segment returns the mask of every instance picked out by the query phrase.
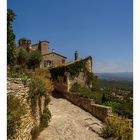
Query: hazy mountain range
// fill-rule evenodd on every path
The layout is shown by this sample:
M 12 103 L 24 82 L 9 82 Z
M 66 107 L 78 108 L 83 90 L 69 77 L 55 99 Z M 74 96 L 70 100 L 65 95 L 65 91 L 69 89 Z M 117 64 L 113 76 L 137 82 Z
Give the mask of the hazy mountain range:
M 126 80 L 133 81 L 133 72 L 119 72 L 117 73 L 95 73 L 95 75 L 97 75 L 99 79 L 113 80 Z

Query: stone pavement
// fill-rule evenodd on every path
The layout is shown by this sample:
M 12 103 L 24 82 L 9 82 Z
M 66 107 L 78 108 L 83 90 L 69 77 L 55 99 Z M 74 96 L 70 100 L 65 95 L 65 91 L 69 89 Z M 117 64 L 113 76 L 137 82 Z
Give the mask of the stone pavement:
M 38 140 L 105 140 L 98 135 L 99 134 L 101 133 L 102 123 L 101 121 L 100 121 L 94 117 L 89 113 L 74 105 L 70 102 L 65 99 L 61 98 L 57 98 L 51 97 L 51 101 L 49 105 L 49 108 L 52 114 L 52 117 L 48 127 L 41 132 L 37 139 Z

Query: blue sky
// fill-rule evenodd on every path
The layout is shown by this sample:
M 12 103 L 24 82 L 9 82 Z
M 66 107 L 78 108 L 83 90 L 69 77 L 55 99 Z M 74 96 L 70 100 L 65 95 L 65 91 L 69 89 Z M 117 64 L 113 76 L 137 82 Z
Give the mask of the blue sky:
M 51 43 L 49 44 L 50 50 L 55 48 L 55 51 L 64 55 L 68 57 L 68 61 L 73 60 L 75 50 L 79 51 L 79 57 L 84 57 L 90 55 L 93 57 L 93 72 L 133 72 L 133 9 L 133 5 L 132 0 L 21 0 L 13 0 L 8 2 L 8 7 L 14 10 L 17 16 L 14 22 L 14 32 L 16 35 L 17 40 L 22 37 L 26 37 L 32 40 L 32 43 L 36 43 L 40 40 L 47 40 Z

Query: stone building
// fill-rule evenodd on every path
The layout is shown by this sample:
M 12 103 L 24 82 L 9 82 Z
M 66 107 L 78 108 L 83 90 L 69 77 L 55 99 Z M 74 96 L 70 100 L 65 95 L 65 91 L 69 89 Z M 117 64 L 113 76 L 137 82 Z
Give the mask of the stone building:
M 39 41 L 39 43 L 33 44 L 31 46 L 31 41 L 25 38 L 23 38 L 19 40 L 19 47 L 23 47 L 27 50 L 29 51 L 30 50 L 39 50 L 41 53 L 42 57 L 42 61 L 40 67 L 43 68 L 47 68 L 59 66 L 65 63 L 67 58 L 67 57 L 64 56 L 58 53 L 54 52 L 54 51 L 53 49 L 50 53 L 49 48 L 49 41 L 45 40 L 43 41 Z
M 51 69 L 51 73 L 53 74 L 55 70 L 57 71 L 59 67 L 59 71 L 61 71 L 61 69 L 65 69 L 67 67 L 74 65 L 75 67 L 79 65 L 75 65 L 84 61 L 85 63 L 80 70 L 80 72 L 74 75 L 71 75 L 69 71 L 66 70 L 64 74 L 64 76 L 60 75 L 59 74 L 55 80 L 53 80 L 54 86 L 54 87 L 57 91 L 64 92 L 64 91 L 69 92 L 73 84 L 77 83 L 81 85 L 81 86 L 85 86 L 90 88 L 92 87 L 92 83 L 90 77 L 89 79 L 88 73 L 91 73 L 92 71 L 92 57 L 90 56 L 80 59 L 78 59 L 78 54 L 79 53 L 75 52 L 75 60 L 64 64 L 58 67 L 55 67 Z

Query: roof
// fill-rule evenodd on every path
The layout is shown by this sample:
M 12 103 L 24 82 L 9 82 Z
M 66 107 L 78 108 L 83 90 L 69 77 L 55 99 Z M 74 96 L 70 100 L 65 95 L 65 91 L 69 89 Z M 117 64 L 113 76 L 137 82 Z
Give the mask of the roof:
M 49 43 L 49 41 L 45 40 L 39 42 L 45 42 Z M 34 44 L 30 45 L 33 46 L 40 44 L 38 43 Z
M 49 52 L 51 53 L 43 54 L 43 56 L 51 54 L 55 54 L 64 58 L 66 59 L 68 58 L 58 53 L 54 52 Z
M 86 57 L 85 57 L 77 60 L 71 61 L 67 63 L 65 63 L 59 66 L 53 67 L 54 68 L 59 67 L 63 67 L 68 66 L 77 62 L 79 62 L 87 59 L 91 59 L 92 61 L 92 57 L 90 56 Z

